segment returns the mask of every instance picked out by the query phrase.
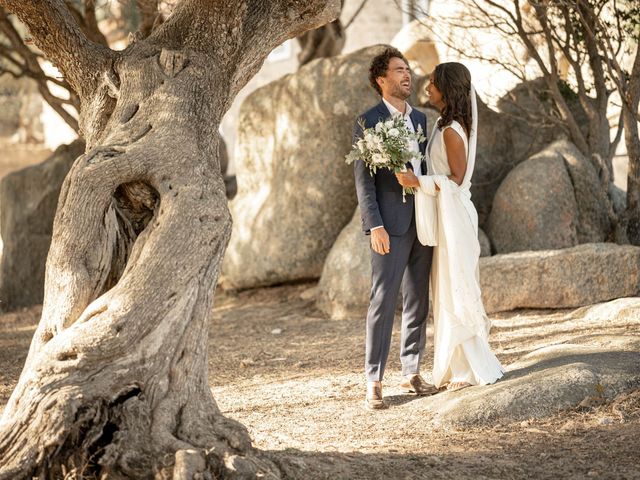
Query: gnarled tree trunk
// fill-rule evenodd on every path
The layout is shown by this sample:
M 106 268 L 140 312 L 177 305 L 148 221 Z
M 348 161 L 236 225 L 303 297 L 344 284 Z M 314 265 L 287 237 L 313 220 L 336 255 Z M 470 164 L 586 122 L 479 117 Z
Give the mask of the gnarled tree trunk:
M 90 474 L 110 478 L 192 478 L 194 474 L 254 476 L 260 472 L 277 475 L 277 468 L 251 450 L 249 438 L 243 426 L 220 415 L 207 381 L 208 327 L 219 266 L 230 235 L 231 222 L 217 156 L 218 124 L 238 91 L 259 68 L 267 54 L 281 42 L 336 18 L 340 1 L 302 0 L 182 0 L 171 17 L 147 38 L 118 53 L 89 41 L 78 29 L 62 0 L 0 0 L 27 25 L 36 43 L 58 65 L 81 98 L 81 127 L 87 142 L 87 152 L 76 160 L 63 186 L 54 225 L 52 245 L 47 262 L 43 311 L 22 375 L 4 411 L 0 425 L 0 479 L 59 478 L 75 468 L 77 477 Z

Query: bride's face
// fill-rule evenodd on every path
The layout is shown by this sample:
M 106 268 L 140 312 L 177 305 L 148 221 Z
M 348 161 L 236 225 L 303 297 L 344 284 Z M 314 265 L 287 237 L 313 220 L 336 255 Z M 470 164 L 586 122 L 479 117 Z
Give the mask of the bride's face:
M 433 73 L 430 76 L 429 82 L 426 88 L 427 95 L 429 103 L 441 111 L 444 108 L 445 104 L 443 100 L 442 95 L 440 91 L 435 85 L 433 81 L 434 76 Z

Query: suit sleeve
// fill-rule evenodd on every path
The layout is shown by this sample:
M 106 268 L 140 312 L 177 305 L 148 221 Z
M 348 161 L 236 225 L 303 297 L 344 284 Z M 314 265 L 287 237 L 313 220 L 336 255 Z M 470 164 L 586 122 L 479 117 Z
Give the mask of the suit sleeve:
M 369 170 L 362 160 L 358 160 L 354 162 L 354 173 L 357 196 L 363 222 L 363 229 L 368 232 L 373 228 L 383 226 L 383 223 L 376 197 L 375 181 Z M 360 125 L 357 121 L 354 127 L 352 144 L 354 144 L 363 137 L 363 133 Z M 358 121 L 365 120 L 361 116 Z

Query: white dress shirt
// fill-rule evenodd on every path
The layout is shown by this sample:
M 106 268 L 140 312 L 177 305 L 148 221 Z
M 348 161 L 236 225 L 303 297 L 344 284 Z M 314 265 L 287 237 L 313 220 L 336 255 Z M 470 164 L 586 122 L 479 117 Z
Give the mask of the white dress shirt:
M 392 117 L 398 115 L 403 117 L 407 127 L 411 132 L 415 133 L 415 129 L 411 120 L 410 115 L 413 109 L 409 104 L 405 102 L 405 111 L 404 115 L 383 97 L 382 99 L 391 114 Z M 421 174 L 421 160 L 415 157 L 412 161 L 413 171 L 417 176 Z M 410 151 L 416 152 L 420 152 L 417 140 L 411 140 L 408 146 Z M 383 224 L 372 228 L 371 231 L 383 227 Z

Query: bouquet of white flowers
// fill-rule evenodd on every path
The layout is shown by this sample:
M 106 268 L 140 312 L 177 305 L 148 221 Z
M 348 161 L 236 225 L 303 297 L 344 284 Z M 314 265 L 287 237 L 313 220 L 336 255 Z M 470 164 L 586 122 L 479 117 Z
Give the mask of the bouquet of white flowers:
M 385 121 L 380 121 L 372 128 L 364 128 L 364 122 L 360 121 L 359 123 L 363 131 L 363 136 L 353 146 L 352 150 L 346 157 L 346 162 L 350 164 L 357 160 L 362 160 L 369 169 L 372 176 L 380 168 L 387 168 L 395 173 L 406 171 L 406 163 L 422 156 L 419 152 L 414 152 L 409 149 L 409 142 L 415 140 L 419 143 L 425 139 L 420 125 L 415 133 L 409 130 L 403 117 L 397 115 Z M 403 202 L 406 193 L 415 194 L 413 187 L 403 188 Z

